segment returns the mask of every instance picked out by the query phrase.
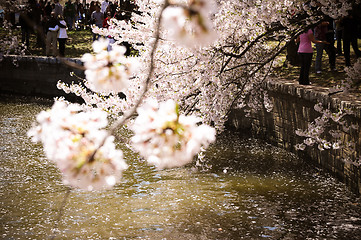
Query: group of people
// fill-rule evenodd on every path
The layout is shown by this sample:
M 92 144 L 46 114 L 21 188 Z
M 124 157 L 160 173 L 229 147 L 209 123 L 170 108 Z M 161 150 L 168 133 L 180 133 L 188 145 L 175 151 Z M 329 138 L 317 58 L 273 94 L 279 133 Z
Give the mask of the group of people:
M 53 55 L 51 56 L 56 56 L 65 57 L 65 44 L 68 37 L 67 32 L 67 24 L 62 15 L 57 15 L 55 11 L 53 11 L 48 21 L 47 21 L 45 29 L 46 29 L 46 55 L 48 56 Z M 59 44 L 59 52 L 57 49 L 57 41 Z
M 109 2 L 109 0 L 104 0 L 101 4 L 98 2 L 92 1 L 89 8 L 91 13 L 90 18 L 90 24 L 94 24 L 100 28 L 107 28 L 109 25 L 108 21 L 112 18 L 116 18 L 118 20 L 130 20 L 132 12 L 137 12 L 137 7 L 135 3 L 131 1 L 127 1 L 121 0 L 118 2 Z M 93 40 L 96 40 L 99 36 L 93 34 Z
M 58 0 L 53 0 L 53 2 L 45 2 L 42 0 L 29 0 L 25 6 L 21 6 L 19 14 L 19 24 L 21 28 L 22 41 L 29 49 L 30 45 L 30 33 L 35 33 L 37 37 L 36 40 L 36 46 L 44 49 L 47 56 L 53 55 L 54 56 L 65 56 L 65 44 L 68 37 L 67 32 L 68 27 L 73 25 L 69 21 L 65 21 L 66 13 L 67 8 L 62 6 Z M 57 46 L 59 43 L 59 52 Z M 71 4 L 71 0 L 67 1 Z M 16 26 L 16 23 L 12 24 Z
M 137 5 L 133 1 L 127 0 L 121 0 L 118 2 L 109 2 L 109 0 L 104 0 L 101 4 L 98 2 L 92 1 L 90 4 L 90 8 L 92 12 L 90 16 L 89 24 L 93 26 L 93 24 L 99 28 L 108 28 L 110 19 L 114 18 L 118 20 L 124 20 L 129 21 L 133 12 L 140 13 L 137 9 Z M 125 55 L 129 55 L 131 46 L 127 41 L 122 43 L 127 49 Z M 113 38 L 109 37 L 109 43 L 108 50 L 111 50 L 111 45 L 115 42 Z M 94 33 L 93 34 L 93 41 L 97 40 L 100 36 Z
M 326 18 L 312 29 L 308 29 L 297 37 L 296 42 L 299 42 L 298 52 L 301 68 L 300 67 L 299 83 L 303 85 L 310 85 L 309 74 L 312 63 L 313 51 L 312 43 L 314 43 L 316 49 L 315 70 L 316 74 L 322 74 L 322 60 L 323 52 L 326 51 L 328 58 L 329 66 L 331 71 L 337 71 L 336 66 L 336 55 L 344 55 L 345 65 L 347 67 L 351 66 L 350 47 L 351 45 L 357 58 L 361 56 L 361 52 L 358 48 L 357 40 L 359 39 L 360 19 L 357 19 L 357 14 L 350 12 L 348 16 L 335 20 L 329 17 Z M 337 42 L 336 47 L 335 46 L 335 41 Z
M 108 26 L 107 21 L 113 17 L 119 20 L 129 20 L 133 11 L 136 11 L 136 6 L 133 0 L 113 0 L 114 2 L 109 0 L 95 1 L 91 1 L 90 4 L 82 0 L 67 0 L 63 6 L 58 0 L 28 0 L 27 4 L 19 9 L 19 17 L 17 23 L 15 13 L 9 13 L 8 19 L 14 26 L 18 25 L 21 27 L 22 41 L 29 49 L 30 45 L 30 33 L 36 33 L 36 47 L 42 47 L 47 56 L 65 56 L 65 44 L 68 37 L 67 30 L 73 30 L 90 29 L 93 24 L 101 28 Z M 93 34 L 93 41 L 100 36 Z

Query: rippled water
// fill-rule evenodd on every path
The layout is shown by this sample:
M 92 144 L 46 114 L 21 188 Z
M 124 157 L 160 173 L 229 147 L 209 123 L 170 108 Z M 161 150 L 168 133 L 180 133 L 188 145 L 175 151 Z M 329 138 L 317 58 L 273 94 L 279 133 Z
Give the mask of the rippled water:
M 360 199 L 351 194 L 341 183 L 320 170 L 306 164 L 289 153 L 254 140 L 240 140 L 229 132 L 218 138 L 217 142 L 207 151 L 202 161 L 183 168 L 160 171 L 146 165 L 138 156 L 122 146 L 128 163 L 131 167 L 126 172 L 122 183 L 117 185 L 113 190 L 94 192 L 71 191 L 58 226 L 56 239 L 346 239 L 361 239 L 361 208 Z M 26 133 L 38 112 L 48 107 L 40 104 L 12 102 L 0 103 L 0 239 L 45 239 L 52 236 L 59 208 L 67 189 L 62 183 L 60 173 L 44 156 L 41 146 L 30 143 Z

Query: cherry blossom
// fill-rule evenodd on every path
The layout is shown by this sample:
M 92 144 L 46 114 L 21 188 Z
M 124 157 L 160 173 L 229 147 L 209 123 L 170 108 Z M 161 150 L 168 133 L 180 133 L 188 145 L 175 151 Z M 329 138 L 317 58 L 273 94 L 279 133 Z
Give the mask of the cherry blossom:
M 87 54 L 83 56 L 86 78 L 83 84 L 68 84 L 59 83 L 58 87 L 69 93 L 73 92 L 84 99 L 85 103 L 81 106 L 68 103 L 60 99 L 49 113 L 41 113 L 38 117 L 39 125 L 31 130 L 29 134 L 36 140 L 43 143 L 45 152 L 48 158 L 56 163 L 64 175 L 64 182 L 73 186 L 89 189 L 96 189 L 102 186 L 113 186 L 119 179 L 122 171 L 126 168 L 121 151 L 115 149 L 113 139 L 104 129 L 106 125 L 105 116 L 101 111 L 106 111 L 123 124 L 132 117 L 131 113 L 138 111 L 138 116 L 130 128 L 134 131 L 133 146 L 151 164 L 155 165 L 158 169 L 182 166 L 190 162 L 197 153 L 214 141 L 216 131 L 222 131 L 229 112 L 236 108 L 242 108 L 247 112 L 256 111 L 262 107 L 272 111 L 272 104 L 268 97 L 265 81 L 278 61 L 277 56 L 284 50 L 288 43 L 310 24 L 314 24 L 323 18 L 321 11 L 333 17 L 340 17 L 351 8 L 348 0 L 339 4 L 334 1 L 320 1 L 312 8 L 302 1 L 276 0 L 265 1 L 253 0 L 238 1 L 226 0 L 217 2 L 202 0 L 147 0 L 137 2 L 140 11 L 132 14 L 132 21 L 110 20 L 108 29 L 93 28 L 93 32 L 107 37 L 112 36 L 116 42 L 112 51 L 105 51 L 109 43 L 105 40 L 96 41 L 93 45 L 95 54 Z M 343 120 L 347 109 L 334 113 L 327 109 L 320 109 L 322 115 L 309 125 L 307 130 L 298 132 L 306 140 L 295 147 L 302 150 L 309 146 L 315 145 L 321 150 L 345 146 L 351 148 L 353 144 L 326 140 L 327 126 L 332 121 L 340 125 L 343 130 L 353 130 Z M 136 58 L 125 57 L 121 42 L 128 42 L 138 53 Z M 127 98 L 120 98 L 115 94 L 121 91 Z M 96 92 L 88 92 L 87 87 Z M 157 100 L 148 100 L 149 96 Z M 270 39 L 276 43 L 270 44 Z
M 109 188 L 115 185 L 121 177 L 122 171 L 126 169 L 128 165 L 124 162 L 122 151 L 115 149 L 114 136 L 108 136 L 104 129 L 107 125 L 107 114 L 103 111 L 96 109 L 89 111 L 83 111 L 79 105 L 75 104 L 67 104 L 58 100 L 50 110 L 39 113 L 37 117 L 37 125 L 33 127 L 27 132 L 34 142 L 40 142 L 43 144 L 45 153 L 48 159 L 56 164 L 62 173 L 64 183 L 71 186 L 87 190 L 95 190 L 105 188 Z
M 212 0 L 207 1 L 201 0 L 193 0 L 189 2 L 189 6 L 171 6 L 166 8 L 163 13 L 163 24 L 173 38 L 181 44 L 183 44 L 186 46 L 191 46 L 198 45 L 196 46 L 206 45 L 213 42 L 217 38 L 217 34 L 213 29 L 212 23 L 210 19 L 210 15 L 214 12 L 215 8 L 215 4 Z
M 355 63 L 353 66 L 347 67 L 345 69 L 346 75 L 347 73 L 347 78 L 341 81 L 341 83 L 337 85 L 330 89 L 330 93 L 332 94 L 337 93 L 348 94 L 351 89 L 352 89 L 354 85 L 361 82 L 361 59 L 359 58 Z
M 121 92 L 125 88 L 128 86 L 127 82 L 132 75 L 136 69 L 137 62 L 135 58 L 130 57 L 128 58 L 124 56 L 126 49 L 125 47 L 117 45 L 113 46 L 111 51 L 106 51 L 109 43 L 105 38 L 100 40 L 96 41 L 92 44 L 94 51 L 97 54 L 95 55 L 89 53 L 83 54 L 82 60 L 86 69 L 85 72 L 86 78 L 89 84 L 90 89 L 96 92 L 100 92 L 104 94 L 115 93 Z
M 159 169 L 177 167 L 182 166 L 192 161 L 194 156 L 201 150 L 201 147 L 206 147 L 215 140 L 215 130 L 207 125 L 197 125 L 201 120 L 193 116 L 185 116 L 179 114 L 178 105 L 172 100 L 160 103 L 153 99 L 148 99 L 142 108 L 138 108 L 138 116 L 131 128 L 135 134 L 132 138 L 133 147 L 138 150 L 141 155 L 147 159 L 148 163 L 154 165 Z
M 10 22 L 6 20 L 4 20 L 2 24 L 3 32 L 5 32 L 8 34 L 3 34 L 1 38 L 0 39 L 0 61 L 2 61 L 4 56 L 11 54 L 24 55 L 25 55 L 26 49 L 27 49 L 26 45 L 21 43 L 20 40 L 14 32 L 14 28 Z M 17 64 L 16 60 L 13 61 L 14 65 L 18 65 Z
M 319 151 L 345 149 L 344 153 L 344 158 L 343 160 L 349 163 L 353 163 L 357 165 L 357 163 L 352 161 L 353 156 L 348 156 L 357 153 L 354 142 L 347 140 L 349 138 L 344 136 L 347 134 L 352 135 L 354 131 L 358 131 L 360 126 L 356 123 L 346 121 L 344 117 L 354 115 L 353 111 L 346 107 L 340 107 L 337 111 L 333 112 L 328 108 L 325 108 L 321 103 L 317 103 L 314 107 L 315 111 L 320 113 L 322 116 L 317 117 L 314 121 L 308 124 L 308 128 L 306 130 L 302 130 L 298 129 L 295 133 L 299 136 L 305 138 L 302 143 L 296 144 L 295 147 L 296 150 L 304 150 L 307 146 L 311 147 L 315 145 Z

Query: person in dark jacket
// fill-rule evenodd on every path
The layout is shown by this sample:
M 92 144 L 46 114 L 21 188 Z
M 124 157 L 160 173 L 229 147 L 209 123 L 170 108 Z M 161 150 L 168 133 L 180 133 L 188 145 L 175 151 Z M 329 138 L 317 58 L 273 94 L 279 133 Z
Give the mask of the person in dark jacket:
M 22 10 L 21 8 L 19 19 L 19 24 L 21 28 L 21 37 L 23 45 L 25 42 L 26 47 L 29 48 L 30 43 L 29 38 L 30 40 L 30 36 L 31 24 L 29 16 L 29 10 L 25 8 L 23 8 Z
M 352 45 L 354 51 L 357 57 L 361 57 L 361 52 L 358 48 L 357 41 L 357 22 L 353 15 L 349 14 L 350 15 L 344 18 L 343 18 L 341 23 L 343 27 L 343 46 L 345 61 L 346 66 L 351 66 L 350 55 L 350 45 Z
M 58 31 L 59 27 L 65 28 L 67 27 L 59 23 L 59 21 L 56 16 L 56 13 L 52 11 L 50 19 L 47 21 L 46 26 L 46 32 L 47 30 L 46 37 L 46 55 L 49 56 L 50 56 L 50 53 L 52 53 L 51 55 L 53 56 L 57 56 L 57 41 Z M 55 27 L 59 26 L 58 27 L 58 28 Z
M 331 19 L 327 19 L 318 25 L 317 25 L 314 30 L 314 35 L 316 40 L 327 42 L 329 44 L 321 43 L 316 43 L 316 53 L 315 70 L 317 74 L 321 73 L 322 67 L 322 59 L 323 51 L 325 50 L 328 55 L 330 67 L 334 72 L 336 69 L 335 65 L 336 61 L 336 50 L 334 46 L 334 39 L 333 20 Z
M 68 0 L 65 4 L 63 14 L 68 27 L 69 27 L 69 30 L 72 30 L 74 21 L 75 21 L 76 10 L 75 5 L 70 1 L 72 0 Z

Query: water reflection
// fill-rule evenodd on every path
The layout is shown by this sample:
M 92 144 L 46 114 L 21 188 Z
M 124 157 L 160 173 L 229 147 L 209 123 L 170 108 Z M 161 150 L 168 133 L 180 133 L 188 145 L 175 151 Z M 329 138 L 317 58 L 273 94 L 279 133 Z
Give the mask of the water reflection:
M 303 239 L 361 239 L 361 212 L 360 201 L 347 191 L 344 186 L 318 169 L 312 168 L 292 155 L 281 150 L 253 140 L 241 140 L 229 133 L 218 138 L 217 143 L 208 150 L 199 166 L 192 164 L 184 168 L 160 171 L 146 165 L 138 156 L 122 145 L 127 161 L 131 166 L 124 176 L 123 181 L 112 190 L 88 193 L 76 190 L 72 191 L 67 202 L 63 217 L 59 225 L 58 239 Z M 27 140 L 26 133 L 38 112 L 48 106 L 29 103 L 0 103 L 0 214 L 0 236 L 4 239 L 45 239 L 51 235 L 59 207 L 67 188 L 62 185 L 59 173 L 45 158 L 40 145 L 34 145 Z

